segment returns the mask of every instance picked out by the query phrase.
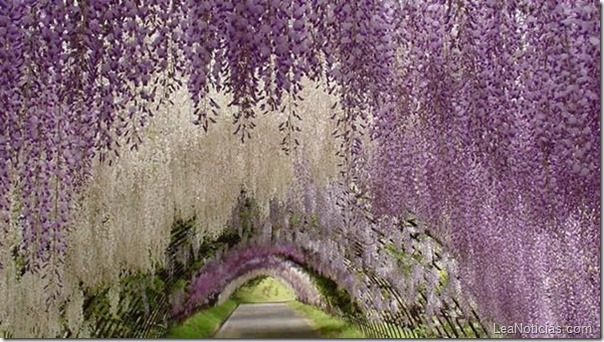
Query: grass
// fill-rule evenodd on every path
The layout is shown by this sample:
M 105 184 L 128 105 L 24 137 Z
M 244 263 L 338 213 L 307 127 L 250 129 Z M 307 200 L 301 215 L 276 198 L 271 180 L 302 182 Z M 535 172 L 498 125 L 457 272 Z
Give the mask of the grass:
M 301 303 L 296 301 L 289 302 L 289 304 L 309 320 L 313 326 L 323 338 L 367 338 L 364 334 L 354 326 L 342 319 L 332 316 L 313 306 Z
M 239 304 L 237 300 L 230 298 L 221 305 L 212 307 L 206 310 L 201 311 L 187 319 L 186 321 L 179 325 L 171 327 L 166 336 L 166 338 L 205 338 L 210 337 L 214 334 L 221 324 Z
M 212 307 L 195 314 L 182 323 L 169 329 L 166 338 L 211 338 L 221 325 L 240 303 L 255 303 L 285 301 L 292 307 L 309 320 L 311 324 L 323 338 L 361 338 L 365 337 L 358 329 L 342 319 L 334 317 L 313 306 L 300 303 L 294 300 L 295 296 L 291 290 L 275 279 L 270 277 L 255 280 L 248 284 L 243 286 L 230 298 L 221 305 Z

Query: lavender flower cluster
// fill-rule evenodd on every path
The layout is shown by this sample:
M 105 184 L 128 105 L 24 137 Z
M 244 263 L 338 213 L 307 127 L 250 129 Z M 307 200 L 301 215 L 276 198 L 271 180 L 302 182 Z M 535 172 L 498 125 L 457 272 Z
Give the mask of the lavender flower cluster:
M 590 336 L 599 336 L 600 280 L 600 98 L 599 94 L 600 56 L 600 26 L 598 5 L 590 1 L 528 1 L 469 1 L 405 3 L 397 24 L 403 59 L 398 62 L 398 78 L 395 109 L 377 118 L 378 148 L 370 174 L 374 198 L 373 212 L 379 216 L 413 216 L 442 240 L 459 263 L 462 283 L 472 293 L 485 317 L 501 324 L 512 324 L 516 322 L 555 323 L 561 325 L 585 324 L 597 327 Z
M 244 140 L 250 137 L 257 109 L 287 114 L 289 134 L 297 128 L 295 121 L 303 118 L 295 110 L 304 78 L 315 80 L 325 75 L 332 82 L 331 92 L 340 84 L 345 108 L 369 111 L 378 107 L 377 99 L 364 93 L 365 84 L 369 84 L 371 95 L 383 90 L 394 48 L 390 37 L 389 16 L 382 9 L 385 1 L 369 0 L 350 3 L 346 1 L 260 0 L 237 1 L 233 0 L 185 1 L 86 0 L 82 1 L 1 1 L 0 6 L 0 161 L 0 215 L 7 225 L 10 220 L 9 208 L 15 203 L 21 204 L 23 251 L 29 269 L 38 270 L 49 262 L 51 255 L 61 257 L 67 248 L 65 238 L 69 211 L 75 197 L 89 175 L 92 159 L 109 160 L 119 155 L 120 146 L 125 144 L 134 150 L 142 142 L 140 130 L 148 121 L 157 106 L 170 99 L 170 94 L 185 83 L 194 104 L 194 122 L 206 129 L 217 113 L 218 105 L 208 94 L 211 88 L 231 94 L 238 111 L 234 118 L 234 131 Z M 298 140 L 285 139 L 283 143 L 293 145 Z
M 300 194 L 289 198 L 285 208 L 305 213 L 306 224 L 288 227 L 291 245 L 248 247 L 216 259 L 191 285 L 191 303 L 198 303 L 242 271 L 237 267 L 245 260 L 271 264 L 270 255 L 280 254 L 340 281 L 349 292 L 380 314 L 414 302 L 416 298 L 387 300 L 379 292 L 385 280 L 409 292 L 427 285 L 426 312 L 433 312 L 440 305 L 430 246 L 411 270 L 409 282 L 397 278 L 405 275 L 382 248 L 391 242 L 414 256 L 409 228 L 399 223 L 413 217 L 422 232 L 438 240 L 458 263 L 449 269 L 450 278 L 458 277 L 487 319 L 506 325 L 523 322 L 594 326 L 593 336 L 599 336 L 600 280 L 600 123 L 599 119 L 600 27 L 598 6 L 591 0 L 533 1 L 448 1 L 398 2 L 387 0 L 239 0 L 175 1 L 144 0 L 24 1 L 0 0 L 0 223 L 4 231 L 17 224 L 23 241 L 19 247 L 28 272 L 64 262 L 70 210 L 90 176 L 94 160 L 113 162 L 123 145 L 135 150 L 142 141 L 141 131 L 158 107 L 183 85 L 194 103 L 193 122 L 207 130 L 220 108 L 210 95 L 212 90 L 228 93 L 238 110 L 233 119 L 233 132 L 245 140 L 251 138 L 257 111 L 285 116 L 283 145 L 288 153 L 299 143 L 292 135 L 299 130 L 302 79 L 325 80 L 327 92 L 338 94 L 341 114 L 335 116 L 345 171 L 339 186 L 316 187 L 299 175 Z M 309 224 L 314 214 L 320 226 Z M 366 145 L 367 131 L 374 140 Z

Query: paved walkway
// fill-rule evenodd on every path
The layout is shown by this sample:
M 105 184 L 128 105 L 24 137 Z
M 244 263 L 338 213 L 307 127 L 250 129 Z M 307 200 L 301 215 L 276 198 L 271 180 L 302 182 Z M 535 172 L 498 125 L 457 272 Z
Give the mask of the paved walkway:
M 320 337 L 313 329 L 303 317 L 285 303 L 261 303 L 259 304 L 242 304 L 237 307 L 233 313 L 214 336 L 216 338 L 318 338 Z

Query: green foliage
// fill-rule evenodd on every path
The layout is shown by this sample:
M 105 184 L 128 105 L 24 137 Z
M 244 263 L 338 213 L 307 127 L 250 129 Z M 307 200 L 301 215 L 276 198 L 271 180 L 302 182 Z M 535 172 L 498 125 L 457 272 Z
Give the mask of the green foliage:
M 15 268 L 17 275 L 17 279 L 21 279 L 21 278 L 25 273 L 26 269 L 26 265 L 25 258 L 22 252 L 18 246 L 14 246 L 12 250 L 12 256 L 15 263 Z
M 257 202 L 253 197 L 249 196 L 247 192 L 243 189 L 240 196 L 238 205 L 235 210 L 238 210 L 239 219 L 239 223 L 241 231 L 241 236 L 252 236 L 259 227 L 258 219 L 261 217 L 261 212 L 260 207 Z
M 240 287 L 243 289 L 244 288 L 252 288 L 258 286 L 261 282 L 267 278 L 269 277 L 267 276 L 260 276 L 253 279 L 252 279 Z
M 444 269 L 440 269 L 442 270 L 439 270 L 439 282 L 437 286 L 436 293 L 439 294 L 444 286 L 446 286 L 449 280 L 449 276 L 448 272 Z
M 418 254 L 412 255 L 409 254 L 405 251 L 397 249 L 392 243 L 384 245 L 384 249 L 387 253 L 391 255 L 396 259 L 398 267 L 402 270 L 405 276 L 410 276 L 412 269 L 413 265 L 421 262 L 421 258 Z
M 317 287 L 327 302 L 329 312 L 349 317 L 358 317 L 362 316 L 362 312 L 357 303 L 353 300 L 348 292 L 344 289 L 339 287 L 336 282 L 328 278 L 322 276 L 311 270 L 306 270 L 312 277 Z
M 92 316 L 101 317 L 108 315 L 110 305 L 107 296 L 108 288 L 106 288 L 97 292 L 88 293 L 86 296 L 83 307 L 84 317 L 88 321 Z
M 184 279 L 178 279 L 174 284 L 172 287 L 171 292 L 171 293 L 175 293 L 178 291 L 185 289 L 188 283 L 188 281 Z
M 296 227 L 300 225 L 302 221 L 302 215 L 296 212 L 293 212 L 289 217 L 289 221 L 290 227 Z

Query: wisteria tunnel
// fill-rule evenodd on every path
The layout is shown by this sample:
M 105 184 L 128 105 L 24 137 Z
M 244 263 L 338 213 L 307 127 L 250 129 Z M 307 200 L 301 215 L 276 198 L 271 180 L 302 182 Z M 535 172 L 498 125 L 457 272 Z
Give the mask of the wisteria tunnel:
M 600 5 L 592 0 L 425 0 L 0 0 L 0 337 L 94 337 L 159 338 L 205 311 L 223 309 L 240 290 L 267 276 L 284 284 L 299 304 L 345 323 L 364 337 L 601 337 L 600 146 Z

